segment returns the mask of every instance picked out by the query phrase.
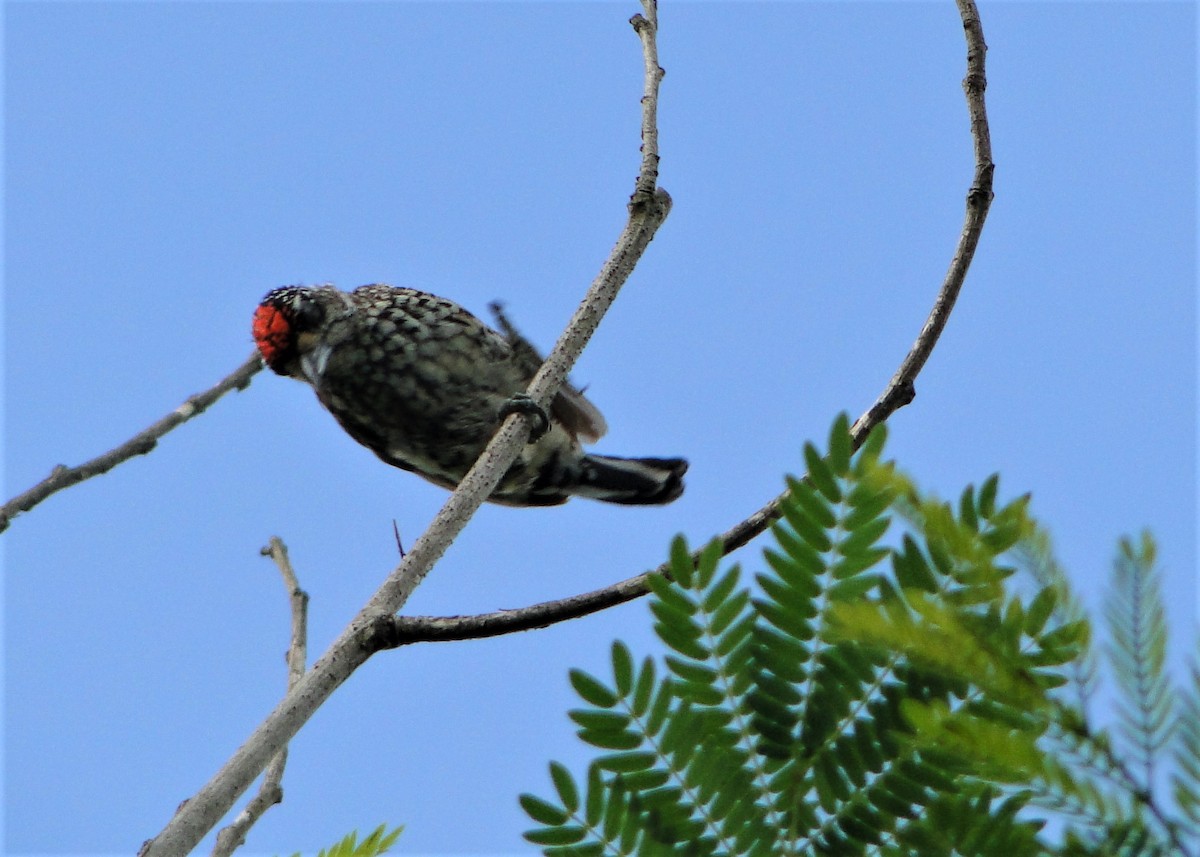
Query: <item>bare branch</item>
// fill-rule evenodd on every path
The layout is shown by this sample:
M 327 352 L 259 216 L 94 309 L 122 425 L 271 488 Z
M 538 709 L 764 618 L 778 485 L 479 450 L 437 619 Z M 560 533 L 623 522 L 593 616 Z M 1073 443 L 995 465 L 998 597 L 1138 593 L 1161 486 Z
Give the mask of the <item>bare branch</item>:
M 957 246 L 941 288 L 928 317 L 910 351 L 879 398 L 855 423 L 852 431 L 857 449 L 873 426 L 885 420 L 896 410 L 912 401 L 915 395 L 914 382 L 933 350 L 949 318 L 973 258 L 993 197 L 992 186 L 994 170 L 984 96 L 986 88 L 985 59 L 987 50 L 977 9 L 974 0 L 957 0 L 967 43 L 967 72 L 963 85 L 968 107 L 975 160 L 974 176 L 966 198 L 966 215 Z
M 291 636 L 287 655 L 288 675 L 288 690 L 292 689 L 304 674 L 307 660 L 307 616 L 309 596 L 300 586 L 289 559 L 286 546 L 279 537 L 272 537 L 268 545 L 262 552 L 264 556 L 270 556 L 275 562 L 283 578 L 288 592 L 291 611 Z
M 47 478 L 5 503 L 0 509 L 0 533 L 7 529 L 12 518 L 31 509 L 53 494 L 108 471 L 132 457 L 149 453 L 165 434 L 201 413 L 229 391 L 244 389 L 263 365 L 256 351 L 242 366 L 210 388 L 189 398 L 180 406 L 132 438 L 109 451 L 76 467 L 57 465 Z
M 656 35 L 658 26 L 657 9 L 657 0 L 641 0 L 646 15 L 635 15 L 629 19 L 642 42 L 644 63 L 644 93 L 642 99 L 643 112 L 641 129 L 642 145 L 642 163 L 635 198 L 647 199 L 653 195 L 657 182 L 659 165 L 657 115 L 658 90 L 665 72 L 658 63 Z
M 984 99 L 986 46 L 978 12 L 973 0 L 957 0 L 967 41 L 967 73 L 963 83 L 969 111 L 975 158 L 974 178 L 967 194 L 965 222 L 951 264 L 928 317 L 915 342 L 881 395 L 851 428 L 854 449 L 862 445 L 870 431 L 915 397 L 915 380 L 933 350 L 947 322 L 970 266 L 993 197 L 990 135 Z M 416 642 L 476 639 L 544 627 L 600 611 L 627 602 L 648 593 L 648 575 L 668 573 L 667 562 L 655 569 L 591 592 L 521 608 L 469 616 L 435 617 L 393 617 L 392 626 L 376 638 L 381 648 L 392 648 Z M 722 534 L 723 555 L 727 555 L 765 531 L 778 516 L 786 491 Z
M 590 592 L 520 608 L 466 616 L 428 617 L 392 616 L 390 628 L 381 629 L 375 641 L 381 649 L 389 649 L 417 642 L 441 642 L 484 638 L 540 628 L 588 615 L 634 600 L 648 593 L 648 576 L 668 574 L 670 563 L 664 562 L 655 569 Z M 763 531 L 770 522 L 779 516 L 778 506 L 785 495 L 781 495 L 721 535 L 724 556 L 729 554 Z
M 288 670 L 288 691 L 292 690 L 303 676 L 307 658 L 307 612 L 309 596 L 300 586 L 290 562 L 285 544 L 277 537 L 272 537 L 268 545 L 261 550 L 261 555 L 272 557 L 282 576 L 289 596 L 291 619 L 291 635 L 286 659 Z M 259 790 L 233 822 L 218 833 L 211 857 L 228 857 L 243 844 L 249 830 L 270 807 L 283 801 L 282 779 L 287 759 L 286 747 L 276 754 L 267 767 Z
M 156 838 L 145 843 L 140 853 L 146 857 L 173 857 L 188 853 L 225 814 L 269 762 L 340 685 L 380 647 L 375 638 L 390 631 L 391 619 L 498 483 L 529 436 L 530 426 L 523 415 L 513 414 L 505 422 L 424 533 L 359 614 L 217 774 L 195 796 L 181 804 L 174 817 Z M 640 174 L 629 204 L 629 219 L 610 255 L 555 346 L 529 386 L 526 395 L 546 408 L 671 208 L 669 195 L 657 187 L 654 175 Z M 658 73 L 643 100 L 643 165 L 658 162 L 656 135 L 644 133 L 647 121 L 653 122 L 657 105 Z M 635 25 L 646 56 L 653 56 L 654 28 Z M 647 12 L 653 14 L 653 0 L 643 0 Z

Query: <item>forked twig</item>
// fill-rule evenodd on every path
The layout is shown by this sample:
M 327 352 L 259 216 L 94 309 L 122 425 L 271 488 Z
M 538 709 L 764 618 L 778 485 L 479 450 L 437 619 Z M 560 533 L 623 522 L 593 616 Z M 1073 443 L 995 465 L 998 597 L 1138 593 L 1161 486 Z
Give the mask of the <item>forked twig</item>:
M 283 579 L 289 598 L 291 621 L 291 632 L 287 655 L 288 691 L 292 690 L 304 674 L 307 658 L 307 612 L 309 596 L 300 586 L 284 544 L 278 537 L 272 537 L 261 553 L 274 561 Z M 287 749 L 285 745 L 268 764 L 258 791 L 232 823 L 218 832 L 211 857 L 228 857 L 243 844 L 249 830 L 270 807 L 283 801 L 282 779 L 287 759 Z

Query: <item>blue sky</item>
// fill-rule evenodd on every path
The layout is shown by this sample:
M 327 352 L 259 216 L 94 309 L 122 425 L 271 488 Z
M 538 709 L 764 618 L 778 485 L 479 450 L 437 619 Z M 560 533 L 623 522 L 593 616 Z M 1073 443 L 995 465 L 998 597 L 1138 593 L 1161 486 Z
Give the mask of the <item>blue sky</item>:
M 641 54 L 627 21 L 637 3 L 35 3 L 5 4 L 5 496 L 113 446 L 238 366 L 250 351 L 249 318 L 261 295 L 278 284 L 394 282 L 443 294 L 480 313 L 498 297 L 529 336 L 549 347 L 616 239 L 637 168 Z M 666 3 L 660 14 L 662 183 L 676 199 L 673 212 L 573 374 L 609 418 L 603 453 L 688 456 L 688 493 L 668 508 L 628 509 L 579 501 L 551 510 L 484 508 L 408 605 L 413 614 L 477 613 L 588 591 L 658 564 L 677 531 L 699 543 L 763 504 L 840 409 L 861 414 L 886 382 L 918 331 L 953 251 L 971 173 L 961 23 L 950 3 Z M 1196 10 L 1190 3 L 984 3 L 997 198 L 958 308 L 909 405 L 891 420 L 891 451 L 925 486 L 949 496 L 999 470 L 1006 497 L 1029 491 L 1086 603 L 1099 606 L 1118 536 L 1151 526 L 1159 540 L 1177 663 L 1196 621 Z M 280 697 L 287 610 L 280 579 L 258 550 L 272 534 L 285 539 L 311 600 L 311 654 L 315 659 L 396 562 L 392 519 L 411 543 L 444 501 L 445 492 L 383 464 L 347 438 L 302 385 L 266 374 L 164 440 L 154 453 L 47 501 L 5 532 L 5 822 L 8 853 L 132 853 L 213 773 Z M 613 637 L 654 650 L 644 603 L 547 630 L 489 641 L 412 647 L 376 657 L 337 694 L 293 742 L 283 802 L 252 831 L 246 854 L 315 850 L 351 830 L 403 822 L 399 853 L 522 852 L 518 791 L 546 792 L 548 759 L 584 764 L 569 721 L 568 667 L 602 670 Z M 755 568 L 760 543 L 737 558 Z

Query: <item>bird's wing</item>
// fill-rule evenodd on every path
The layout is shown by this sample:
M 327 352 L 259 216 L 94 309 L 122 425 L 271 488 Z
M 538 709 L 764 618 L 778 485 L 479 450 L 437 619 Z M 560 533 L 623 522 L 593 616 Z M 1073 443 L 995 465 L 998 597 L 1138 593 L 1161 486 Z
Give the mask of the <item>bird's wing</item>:
M 607 431 L 607 425 L 603 416 L 596 406 L 587 399 L 582 392 L 568 383 L 564 383 L 554 400 L 551 407 L 553 417 L 564 425 L 570 433 L 585 443 L 593 443 L 600 439 Z
M 586 443 L 593 443 L 601 438 L 607 431 L 606 421 L 596 406 L 587 399 L 582 391 L 568 381 L 563 384 L 551 405 L 551 415 L 554 421 L 561 423 L 571 435 Z M 493 302 L 489 306 L 497 325 L 514 353 L 515 358 L 522 367 L 528 379 L 532 379 L 544 361 L 542 355 L 511 323 L 499 302 Z

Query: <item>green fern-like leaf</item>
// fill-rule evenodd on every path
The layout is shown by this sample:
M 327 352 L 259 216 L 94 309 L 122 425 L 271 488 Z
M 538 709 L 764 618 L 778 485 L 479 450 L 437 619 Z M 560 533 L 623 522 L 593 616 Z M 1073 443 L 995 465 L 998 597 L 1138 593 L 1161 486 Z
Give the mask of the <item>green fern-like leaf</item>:
M 1041 825 L 1035 821 L 1019 819 L 1018 814 L 1025 805 L 1025 796 L 1019 793 L 1003 798 L 1000 790 L 986 784 L 965 785 L 958 793 L 939 795 L 922 814 L 902 824 L 895 838 L 895 844 L 883 850 L 882 854 L 909 857 L 914 854 L 930 857 L 969 855 L 984 857 L 1040 857 L 1048 852 L 1038 836 Z
M 318 857 L 376 857 L 389 851 L 403 831 L 403 826 L 398 826 L 388 832 L 387 825 L 380 825 L 359 843 L 355 830 L 333 845 L 318 852 Z M 292 857 L 300 857 L 300 852 L 296 852 Z
M 1114 570 L 1114 581 L 1106 608 L 1112 641 L 1109 652 L 1117 680 L 1125 694 L 1125 702 L 1120 707 L 1122 733 L 1137 754 L 1142 772 L 1142 785 L 1148 792 L 1154 789 L 1154 767 L 1157 754 L 1170 738 L 1171 718 L 1171 699 L 1165 673 L 1166 627 L 1158 580 L 1154 568 L 1156 547 L 1148 531 L 1136 544 L 1127 537 L 1121 540 Z
M 804 445 L 805 478 L 789 477 L 761 570 L 747 587 L 739 566 L 722 563 L 719 539 L 694 554 L 681 537 L 671 543 L 667 575 L 650 578 L 650 608 L 665 655 L 640 661 L 620 642 L 611 649 L 611 679 L 572 670 L 570 682 L 585 705 L 568 714 L 597 754 L 580 784 L 559 764 L 549 768 L 553 799 L 523 795 L 520 803 L 537 826 L 525 836 L 549 855 L 929 855 L 935 857 L 1177 853 L 1198 857 L 1180 844 L 1196 829 L 1200 798 L 1200 688 L 1178 711 L 1157 702 L 1135 709 L 1146 755 L 1158 755 L 1172 729 L 1176 730 L 1175 816 L 1154 805 L 1130 777 L 1111 739 L 1087 720 L 1091 627 L 1028 511 L 1028 496 L 1002 503 L 998 477 L 965 488 L 953 505 L 928 496 L 883 456 L 884 432 L 877 430 L 853 453 L 846 416 L 834 422 L 826 451 Z M 1137 654 L 1150 676 L 1162 674 L 1155 578 L 1143 574 L 1124 649 Z M 1122 547 L 1126 563 L 1138 573 L 1153 564 L 1152 542 Z M 1029 812 L 1046 806 L 1068 822 L 1055 831 Z M 1017 568 L 1033 571 L 1034 585 L 1013 585 Z M 1142 697 L 1160 699 L 1154 682 L 1140 682 Z
M 1173 778 L 1174 795 L 1182 817 L 1181 824 L 1189 835 L 1200 841 L 1200 658 L 1195 658 L 1191 670 L 1191 685 L 1184 694 L 1179 711 L 1175 756 L 1176 772 Z

